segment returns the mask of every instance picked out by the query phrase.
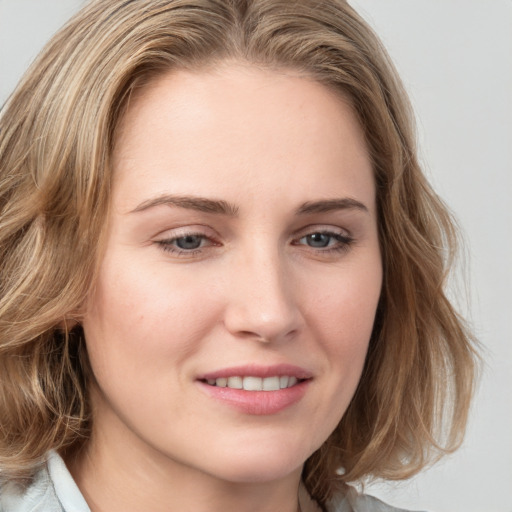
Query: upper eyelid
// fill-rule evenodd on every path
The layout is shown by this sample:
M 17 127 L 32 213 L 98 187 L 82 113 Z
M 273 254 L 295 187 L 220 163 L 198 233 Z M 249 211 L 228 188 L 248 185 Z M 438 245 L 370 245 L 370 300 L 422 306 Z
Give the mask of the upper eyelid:
M 184 236 L 188 234 L 192 234 L 202 236 L 210 236 L 210 233 L 217 234 L 217 230 L 207 225 L 195 224 L 197 225 L 187 225 L 169 228 L 162 230 L 155 236 L 159 236 L 163 234 L 169 233 L 169 238 Z M 312 224 L 293 230 L 291 236 L 296 236 L 302 233 L 328 232 L 337 233 L 339 232 L 350 233 L 350 230 L 344 227 L 327 224 Z
M 161 231 L 152 238 L 156 240 L 170 240 L 187 236 L 199 236 L 214 240 L 222 237 L 215 229 L 207 225 L 196 224 L 194 225 L 187 225 L 170 228 Z M 345 227 L 328 224 L 323 224 L 319 223 L 305 226 L 295 230 L 290 234 L 290 238 L 296 239 L 314 233 L 321 233 L 346 236 L 348 237 L 352 236 L 351 231 Z
M 165 240 L 169 240 L 186 236 L 202 236 L 206 238 L 214 238 L 219 235 L 214 229 L 207 226 L 199 225 L 193 225 L 189 226 L 181 226 L 167 229 L 163 230 L 156 234 L 153 238 L 157 240 L 160 239 Z
M 346 228 L 340 226 L 336 226 L 327 224 L 313 224 L 315 225 L 310 225 L 303 228 L 299 229 L 292 235 L 296 238 L 305 236 L 309 234 L 318 233 L 323 233 L 327 234 L 331 233 L 335 235 L 351 236 L 351 231 Z

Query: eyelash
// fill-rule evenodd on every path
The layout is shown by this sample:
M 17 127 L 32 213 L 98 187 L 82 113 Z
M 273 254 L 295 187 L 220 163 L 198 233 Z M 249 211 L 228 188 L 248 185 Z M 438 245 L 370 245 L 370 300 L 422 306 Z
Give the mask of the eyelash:
M 354 242 L 354 238 L 349 235 L 345 235 L 327 230 L 313 230 L 294 239 L 292 244 L 296 246 L 300 245 L 304 245 L 316 252 L 326 255 L 334 253 L 339 253 L 346 252 Z M 170 253 L 179 257 L 190 257 L 199 254 L 204 249 L 203 242 L 206 241 L 210 243 L 205 247 L 217 246 L 221 244 L 215 242 L 214 240 L 203 233 L 195 232 L 187 232 L 175 237 L 156 241 L 156 244 L 160 246 L 163 251 Z M 314 235 L 322 235 L 330 237 L 329 244 L 333 238 L 336 242 L 335 246 L 319 247 L 317 248 L 300 243 L 300 241 Z M 198 248 L 192 249 L 184 249 L 176 246 L 177 241 L 185 239 L 190 237 L 195 237 L 200 238 L 201 244 Z
M 192 256 L 196 254 L 200 253 L 203 248 L 202 243 L 205 241 L 209 241 L 211 246 L 219 245 L 210 238 L 203 233 L 193 232 L 188 232 L 175 237 L 170 238 L 156 241 L 156 243 L 161 247 L 164 252 L 168 252 L 178 256 Z M 201 239 L 201 244 L 199 248 L 193 249 L 185 249 L 177 247 L 174 244 L 179 240 L 185 239 L 189 237 L 196 237 Z
M 311 246 L 307 246 L 313 250 L 317 249 L 322 254 L 326 254 L 346 252 L 350 247 L 354 241 L 354 238 L 349 235 L 342 235 L 342 234 L 327 230 L 316 230 L 301 236 L 296 240 L 300 241 L 308 237 L 315 235 L 321 235 L 326 236 L 331 238 L 330 242 L 333 238 L 336 242 L 335 246 L 329 247 L 331 246 L 316 248 Z M 294 243 L 294 245 L 299 245 L 299 243 Z

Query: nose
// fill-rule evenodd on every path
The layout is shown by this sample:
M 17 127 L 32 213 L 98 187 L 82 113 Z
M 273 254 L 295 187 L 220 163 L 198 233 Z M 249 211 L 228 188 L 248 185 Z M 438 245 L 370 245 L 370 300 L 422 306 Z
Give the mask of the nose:
M 277 250 L 272 251 L 261 249 L 256 251 L 249 251 L 240 255 L 230 268 L 227 294 L 228 301 L 226 307 L 224 323 L 227 329 L 231 334 L 239 338 L 252 339 L 266 343 L 274 343 L 289 340 L 298 334 L 303 322 L 296 296 L 294 279 L 287 263 Z

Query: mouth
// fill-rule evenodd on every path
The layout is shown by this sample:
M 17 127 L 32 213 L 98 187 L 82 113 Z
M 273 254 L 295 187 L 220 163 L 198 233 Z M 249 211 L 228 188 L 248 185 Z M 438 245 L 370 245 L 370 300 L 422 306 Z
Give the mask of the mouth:
M 265 366 L 251 364 L 241 366 L 226 368 L 198 376 L 197 381 L 202 391 L 215 400 L 247 415 L 269 415 L 276 414 L 289 408 L 302 400 L 308 389 L 310 384 L 314 377 L 310 371 L 303 368 L 288 364 Z
M 276 391 L 293 387 L 307 379 L 300 379 L 293 375 L 276 375 L 267 377 L 249 376 L 235 376 L 203 379 L 200 381 L 212 387 L 226 388 L 249 391 Z

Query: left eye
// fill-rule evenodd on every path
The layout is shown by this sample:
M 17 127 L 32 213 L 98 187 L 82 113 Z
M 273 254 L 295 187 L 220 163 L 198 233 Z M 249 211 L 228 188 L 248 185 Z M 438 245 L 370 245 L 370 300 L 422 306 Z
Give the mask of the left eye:
M 353 240 L 350 236 L 346 236 L 339 233 L 317 231 L 298 238 L 298 244 L 305 245 L 314 249 L 342 250 L 347 248 L 351 244 Z
M 202 246 L 205 240 L 204 236 L 198 235 L 188 235 L 173 239 L 172 241 L 177 248 L 183 250 L 192 250 L 197 249 Z
M 303 237 L 299 240 L 301 244 L 302 243 L 314 248 L 324 248 L 329 246 L 336 242 L 334 235 L 325 233 L 313 233 Z

